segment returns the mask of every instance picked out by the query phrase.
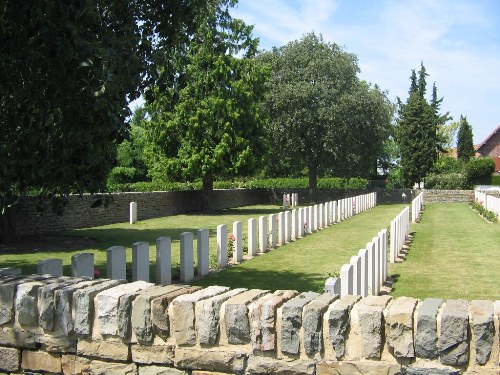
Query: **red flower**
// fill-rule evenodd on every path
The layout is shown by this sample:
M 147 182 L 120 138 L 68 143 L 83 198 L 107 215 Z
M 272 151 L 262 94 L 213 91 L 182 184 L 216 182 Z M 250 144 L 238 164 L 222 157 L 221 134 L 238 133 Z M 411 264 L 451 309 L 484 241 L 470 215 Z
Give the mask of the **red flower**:
M 100 273 L 99 269 L 95 268 L 97 269 L 94 269 L 94 278 L 98 278 L 100 277 Z

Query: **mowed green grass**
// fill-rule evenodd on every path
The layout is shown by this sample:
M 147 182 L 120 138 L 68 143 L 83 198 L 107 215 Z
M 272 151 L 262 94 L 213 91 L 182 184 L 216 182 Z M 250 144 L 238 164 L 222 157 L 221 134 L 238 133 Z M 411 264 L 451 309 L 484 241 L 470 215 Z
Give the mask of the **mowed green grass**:
M 345 263 L 349 263 L 351 257 L 356 254 L 381 230 L 388 227 L 391 221 L 402 209 L 404 205 L 382 205 L 293 242 L 235 266 L 228 268 L 204 278 L 196 280 L 190 284 L 205 286 L 215 285 L 276 290 L 281 289 L 289 289 L 301 291 L 323 291 L 325 280 L 329 275 L 339 272 L 341 266 Z
M 483 299 L 496 300 L 500 299 L 500 224 L 493 224 L 485 221 L 465 203 L 443 204 L 427 204 L 420 223 L 412 225 L 411 230 L 415 232 L 414 238 L 405 262 L 389 265 L 389 273 L 395 275 L 397 280 L 393 287 L 392 295 L 396 297 L 405 295 L 421 299 L 431 297 L 450 299 Z

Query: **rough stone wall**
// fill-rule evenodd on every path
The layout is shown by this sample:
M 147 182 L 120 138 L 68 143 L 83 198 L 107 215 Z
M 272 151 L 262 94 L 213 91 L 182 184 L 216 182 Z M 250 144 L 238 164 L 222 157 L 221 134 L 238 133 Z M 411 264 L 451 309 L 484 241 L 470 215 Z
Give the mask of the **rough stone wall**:
M 424 203 L 453 203 L 470 202 L 474 200 L 474 190 L 438 190 L 433 189 L 429 190 L 424 190 Z
M 499 374 L 499 330 L 500 302 L 427 299 L 423 301 L 405 297 L 394 299 L 389 296 L 347 296 L 341 299 L 336 295 L 307 292 L 234 289 L 218 286 L 204 288 L 181 285 L 159 286 L 140 281 L 130 283 L 114 280 L 90 280 L 41 276 L 1 276 L 0 281 L 0 372 L 15 374 L 137 374 L 148 375 L 171 374 L 182 375 L 263 374 L 299 375 L 380 374 L 478 374 Z

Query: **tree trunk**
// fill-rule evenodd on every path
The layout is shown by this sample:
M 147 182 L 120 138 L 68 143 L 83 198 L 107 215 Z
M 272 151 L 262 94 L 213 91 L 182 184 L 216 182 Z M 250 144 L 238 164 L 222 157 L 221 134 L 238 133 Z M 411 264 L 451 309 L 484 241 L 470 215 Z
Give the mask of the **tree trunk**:
M 205 211 L 211 211 L 212 209 L 211 200 L 213 189 L 213 176 L 211 175 L 206 175 L 203 177 L 202 194 L 202 210 Z
M 308 170 L 309 188 L 309 195 L 312 202 L 316 202 L 317 190 L 317 166 L 315 165 L 313 166 L 309 166 Z
M 6 209 L 4 214 L 0 214 L 0 242 L 3 243 L 7 243 L 9 242 L 15 237 L 14 234 L 11 221 L 8 213 L 8 209 Z

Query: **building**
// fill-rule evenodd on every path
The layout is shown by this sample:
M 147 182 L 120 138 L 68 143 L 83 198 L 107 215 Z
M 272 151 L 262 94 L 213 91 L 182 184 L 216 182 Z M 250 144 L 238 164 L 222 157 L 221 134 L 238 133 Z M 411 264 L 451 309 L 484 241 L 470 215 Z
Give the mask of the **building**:
M 500 172 L 500 125 L 477 147 L 476 151 L 482 156 L 488 156 L 492 158 L 495 162 L 495 172 Z

